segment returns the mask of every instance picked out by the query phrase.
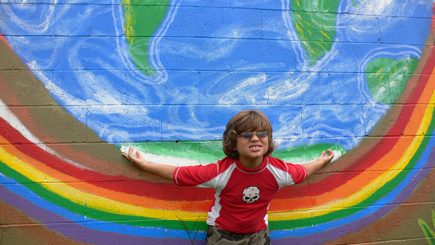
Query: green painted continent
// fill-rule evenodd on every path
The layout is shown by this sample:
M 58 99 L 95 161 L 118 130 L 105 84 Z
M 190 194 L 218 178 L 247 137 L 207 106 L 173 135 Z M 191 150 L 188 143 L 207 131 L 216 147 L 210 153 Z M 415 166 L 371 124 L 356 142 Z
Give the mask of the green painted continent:
M 410 57 L 408 58 L 399 59 L 389 58 L 380 58 L 372 60 L 366 67 L 366 79 L 368 87 L 373 98 L 384 104 L 391 104 L 401 95 L 405 88 L 408 81 L 416 69 L 419 61 L 415 58 Z
M 123 0 L 122 2 L 124 19 L 124 32 L 127 38 L 127 42 L 129 45 L 129 52 L 136 67 L 146 74 L 150 76 L 156 72 L 151 66 L 149 60 L 149 43 L 151 38 L 161 24 L 167 12 L 168 8 L 169 0 Z
M 322 57 L 331 49 L 336 33 L 336 25 L 337 11 L 340 0 L 331 0 L 327 1 L 323 0 L 291 0 L 292 12 L 292 22 L 299 39 L 306 52 L 310 65 L 314 64 L 318 60 Z

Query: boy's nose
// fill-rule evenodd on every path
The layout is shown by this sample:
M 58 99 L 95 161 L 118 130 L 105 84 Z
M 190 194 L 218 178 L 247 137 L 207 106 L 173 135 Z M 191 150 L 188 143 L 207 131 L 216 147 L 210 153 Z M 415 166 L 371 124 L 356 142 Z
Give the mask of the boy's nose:
M 251 138 L 251 141 L 258 141 L 259 139 L 257 135 L 256 134 L 255 132 Z

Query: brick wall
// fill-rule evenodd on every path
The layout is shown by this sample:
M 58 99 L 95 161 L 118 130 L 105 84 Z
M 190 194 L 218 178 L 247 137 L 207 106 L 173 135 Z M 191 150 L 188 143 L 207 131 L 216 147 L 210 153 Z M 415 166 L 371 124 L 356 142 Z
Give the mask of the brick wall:
M 242 109 L 260 109 L 269 117 L 274 129 L 274 139 L 278 146 L 272 155 L 297 164 L 316 159 L 323 149 L 332 148 L 336 155 L 334 161 L 302 184 L 282 188 L 270 205 L 269 220 L 272 242 L 276 244 L 319 244 L 380 243 L 417 244 L 434 243 L 434 181 L 433 94 L 435 90 L 432 18 L 433 1 L 193 1 L 34 1 L 3 1 L 0 5 L 0 226 L 0 241 L 5 244 L 90 243 L 98 244 L 189 243 L 193 240 L 200 244 L 205 243 L 207 209 L 214 195 L 212 190 L 179 186 L 138 170 L 121 155 L 121 149 L 131 146 L 143 152 L 149 161 L 180 166 L 212 163 L 224 157 L 221 145 L 222 134 L 229 119 Z

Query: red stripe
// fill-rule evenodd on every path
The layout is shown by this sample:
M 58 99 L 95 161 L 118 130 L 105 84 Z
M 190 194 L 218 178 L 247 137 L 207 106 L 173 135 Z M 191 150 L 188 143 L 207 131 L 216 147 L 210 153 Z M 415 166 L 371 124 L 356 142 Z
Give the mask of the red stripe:
M 22 152 L 27 155 L 43 163 L 52 168 L 67 174 L 73 177 L 100 187 L 115 191 L 131 194 L 156 198 L 164 200 L 188 200 L 195 201 L 212 199 L 213 190 L 189 187 L 179 187 L 174 184 L 158 183 L 142 180 L 126 178 L 121 175 L 117 176 L 112 176 L 74 166 L 45 152 L 24 137 L 4 120 L 0 118 L 0 128 L 9 130 L 1 130 L 0 134 L 4 137 Z M 350 166 L 340 172 L 349 174 L 336 174 L 310 185 L 310 195 L 320 195 L 344 184 L 375 163 L 383 156 L 388 153 L 399 139 L 401 134 L 406 126 L 413 110 L 428 81 L 429 76 L 420 75 L 416 86 L 412 91 L 405 104 L 414 103 L 403 107 L 397 120 L 391 129 L 382 140 L 373 147 L 367 154 L 363 155 Z M 277 197 L 285 199 L 306 196 L 307 194 L 307 188 L 303 186 L 293 186 L 291 192 L 281 191 Z M 435 63 L 435 50 L 432 49 L 429 57 L 421 73 L 424 74 L 431 74 Z
M 180 187 L 174 184 L 168 183 L 155 183 L 150 181 L 127 178 L 120 176 L 111 176 L 87 169 L 77 167 L 50 154 L 46 154 L 46 152 L 36 145 L 27 139 L 19 132 L 7 123 L 4 119 L 0 118 L 0 128 L 7 130 L 1 130 L 0 134 L 16 147 L 18 150 L 36 160 L 46 164 L 49 167 L 78 179 L 89 183 L 96 186 L 115 191 L 142 196 L 146 196 L 166 200 L 210 200 L 214 194 L 209 189 L 205 189 L 189 187 Z
M 390 123 L 394 123 L 394 124 L 385 136 L 380 135 L 382 138 L 370 151 L 360 157 L 347 168 L 340 171 L 341 175 L 336 173 L 317 182 L 311 183 L 309 188 L 303 185 L 297 185 L 283 188 L 283 190 L 277 194 L 276 198 L 283 199 L 304 197 L 308 195 L 315 196 L 324 194 L 343 185 L 348 181 L 354 178 L 366 169 L 372 166 L 380 159 L 390 151 L 402 136 L 402 134 L 407 125 L 412 114 L 417 105 L 418 101 L 422 94 L 428 82 L 435 65 L 435 49 L 430 48 L 430 56 L 421 72 L 416 85 L 409 96 L 401 110 L 399 116 L 396 121 Z

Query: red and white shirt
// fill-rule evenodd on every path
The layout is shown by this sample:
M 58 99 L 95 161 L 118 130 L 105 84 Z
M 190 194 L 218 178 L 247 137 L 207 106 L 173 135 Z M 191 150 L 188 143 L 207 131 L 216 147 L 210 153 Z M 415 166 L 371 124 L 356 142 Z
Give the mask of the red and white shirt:
M 303 182 L 307 177 L 307 172 L 304 166 L 288 163 L 274 157 L 266 156 L 260 166 L 255 169 L 249 169 L 244 167 L 239 160 L 226 157 L 215 164 L 178 167 L 174 173 L 174 180 L 177 185 L 188 186 L 193 186 L 205 188 L 214 188 L 215 192 L 214 199 L 209 210 L 208 215 L 207 224 L 235 233 L 242 234 L 257 232 L 266 228 L 268 224 L 267 213 L 271 201 L 279 189 L 284 186 Z

